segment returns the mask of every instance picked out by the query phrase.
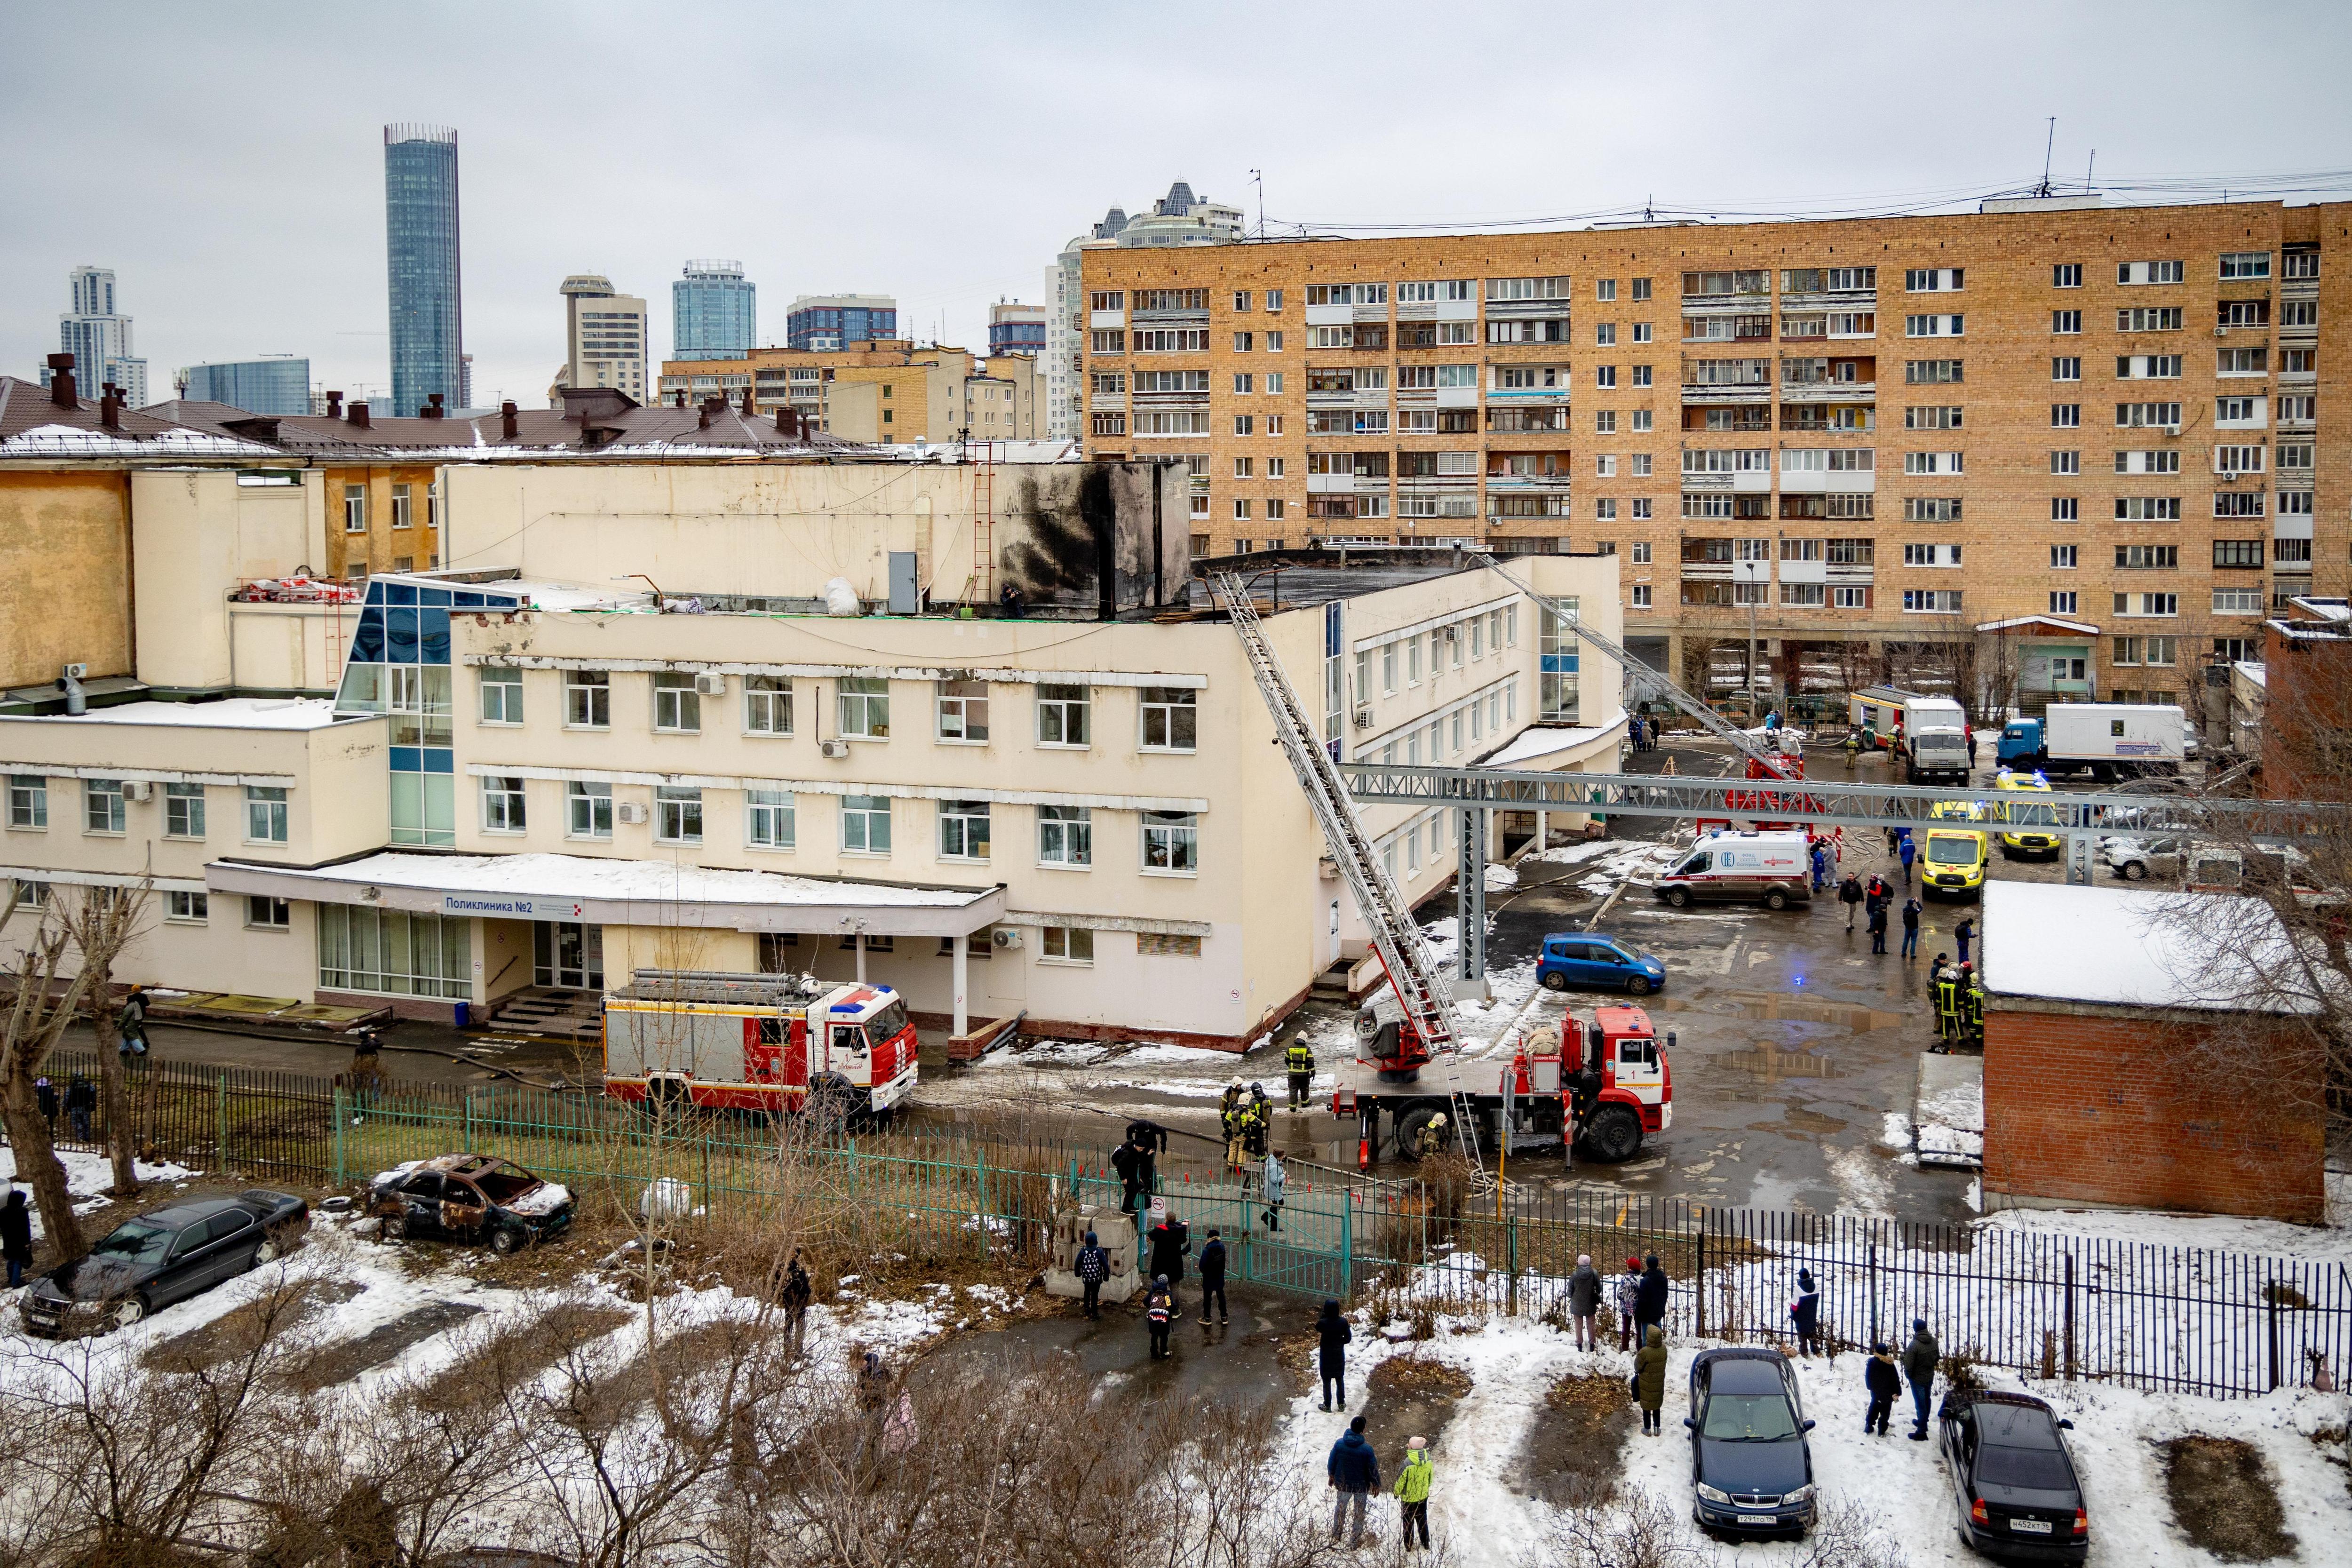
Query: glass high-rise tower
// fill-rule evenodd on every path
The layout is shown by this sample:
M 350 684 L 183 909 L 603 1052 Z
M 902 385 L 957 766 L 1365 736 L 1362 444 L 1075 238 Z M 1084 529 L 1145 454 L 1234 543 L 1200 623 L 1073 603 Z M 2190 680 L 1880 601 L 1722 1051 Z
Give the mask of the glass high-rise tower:
M 756 331 L 756 286 L 745 279 L 742 262 L 730 260 L 688 260 L 680 278 L 673 282 L 673 358 L 679 360 L 743 358 L 754 345 Z
M 396 123 L 384 128 L 393 414 L 414 416 L 437 393 L 450 411 L 464 405 L 457 140 L 454 128 Z

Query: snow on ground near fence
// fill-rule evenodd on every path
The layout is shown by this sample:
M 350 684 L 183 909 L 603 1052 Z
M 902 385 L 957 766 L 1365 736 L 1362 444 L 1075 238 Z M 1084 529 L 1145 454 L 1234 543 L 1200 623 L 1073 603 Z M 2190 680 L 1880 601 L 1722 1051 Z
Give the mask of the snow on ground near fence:
M 112 1166 L 107 1155 L 94 1152 L 59 1149 L 55 1152 L 66 1173 L 68 1187 L 76 1213 L 89 1217 L 111 1205 L 114 1200 L 107 1194 L 113 1183 Z M 141 1184 L 183 1183 L 200 1173 L 171 1163 L 152 1163 L 134 1161 L 134 1171 Z M 39 1240 L 47 1234 L 29 1187 L 26 1188 L 34 1239 Z M 15 1182 L 15 1149 L 0 1144 L 0 1174 Z M 101 1216 L 85 1227 L 94 1238 L 113 1227 Z
M 2244 1439 L 2268 1458 L 2299 1551 L 2283 1561 L 2330 1565 L 2352 1560 L 2352 1494 L 2313 1436 L 2347 1421 L 2344 1395 L 2285 1392 L 2253 1400 L 2220 1402 L 2081 1383 L 2055 1385 L 1995 1374 L 1989 1384 L 2041 1396 L 2076 1426 L 2069 1437 L 2085 1490 L 2096 1563 L 2207 1564 L 2172 1523 L 2155 1444 L 2194 1432 Z M 1371 1367 L 1394 1355 L 1420 1355 L 1463 1370 L 1473 1383 L 1433 1450 L 1432 1524 L 1463 1568 L 1521 1568 L 1538 1554 L 1549 1508 L 1514 1489 L 1511 1469 L 1536 1426 L 1547 1389 L 1561 1375 L 1604 1376 L 1622 1385 L 1633 1368 L 1630 1353 L 1575 1351 L 1569 1334 L 1524 1320 L 1440 1320 L 1437 1338 L 1424 1342 L 1382 1340 L 1360 1313 L 1359 1343 L 1349 1360 L 1349 1411 L 1323 1414 L 1313 1393 L 1292 1399 L 1286 1417 L 1289 1448 L 1298 1464 L 1319 1475 L 1328 1448 L 1359 1409 Z M 1915 1568 L 1982 1563 L 1957 1541 L 1948 1481 L 1936 1444 L 1907 1442 L 1899 1423 L 1892 1437 L 1864 1436 L 1863 1356 L 1799 1363 L 1804 1413 L 1819 1424 L 1808 1439 L 1825 1504 L 1853 1500 L 1895 1541 Z M 1661 1436 L 1624 1438 L 1622 1477 L 1687 1518 L 1691 1497 L 1687 1388 L 1691 1362 L 1705 1342 L 1671 1344 Z M 1738 1546 L 1741 1563 L 1799 1563 L 1804 1548 L 1780 1542 Z M 1367 1511 L 1382 1542 L 1393 1541 L 1398 1511 L 1386 1498 Z M 1380 1452 L 1382 1482 L 1391 1484 L 1402 1454 Z M 1908 1420 L 1908 1392 L 1898 1403 L 1898 1423 Z

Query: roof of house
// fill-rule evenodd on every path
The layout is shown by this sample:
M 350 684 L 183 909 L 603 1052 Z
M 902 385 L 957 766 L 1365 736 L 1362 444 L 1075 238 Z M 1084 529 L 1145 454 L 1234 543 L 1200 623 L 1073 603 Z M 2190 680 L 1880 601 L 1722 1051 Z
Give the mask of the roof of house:
M 75 396 L 68 405 L 58 404 L 48 386 L 16 377 L 0 375 L 0 457 L 162 455 L 268 457 L 269 449 L 218 426 L 199 428 L 142 411 L 118 409 L 113 426 L 106 425 L 101 399 Z
M 2315 1005 L 2280 989 L 2264 971 L 2266 954 L 2286 968 L 2294 958 L 2287 932 L 2266 905 L 2251 898 L 2164 890 L 1992 880 L 1982 889 L 1983 984 L 1992 994 L 2067 1003 L 2252 1013 L 2311 1012 Z

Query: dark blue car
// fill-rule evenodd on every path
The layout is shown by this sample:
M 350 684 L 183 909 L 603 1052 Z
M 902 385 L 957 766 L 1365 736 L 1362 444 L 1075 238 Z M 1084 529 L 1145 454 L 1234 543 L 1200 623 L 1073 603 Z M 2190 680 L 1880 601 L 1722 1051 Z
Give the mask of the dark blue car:
M 1803 1417 L 1793 1365 L 1776 1349 L 1729 1348 L 1701 1352 L 1693 1363 L 1690 1384 L 1692 1452 L 1696 1521 L 1705 1530 L 1737 1535 L 1802 1535 L 1815 1520 L 1817 1492 L 1805 1434 L 1815 1423 Z
M 1554 933 L 1544 938 L 1538 963 L 1538 981 L 1549 990 L 1561 991 L 1571 987 L 1621 989 L 1637 996 L 1663 986 L 1665 971 L 1661 961 L 1616 938 L 1601 933 Z

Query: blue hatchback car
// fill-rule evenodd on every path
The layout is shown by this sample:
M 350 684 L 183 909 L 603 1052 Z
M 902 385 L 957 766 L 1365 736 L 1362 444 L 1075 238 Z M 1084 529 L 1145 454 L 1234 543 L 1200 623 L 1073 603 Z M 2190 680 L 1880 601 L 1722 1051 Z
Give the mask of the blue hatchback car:
M 1622 941 L 1601 933 L 1553 933 L 1544 938 L 1538 962 L 1538 979 L 1544 987 L 1556 991 L 1578 988 L 1622 989 L 1634 995 L 1643 995 L 1663 985 L 1665 973 L 1663 962 Z
M 1733 1348 L 1704 1352 L 1694 1359 L 1690 1380 L 1692 1455 L 1696 1521 L 1705 1530 L 1732 1534 L 1789 1534 L 1801 1537 L 1816 1518 L 1817 1494 L 1806 1436 L 1815 1424 L 1803 1416 L 1793 1365 L 1778 1350 Z

